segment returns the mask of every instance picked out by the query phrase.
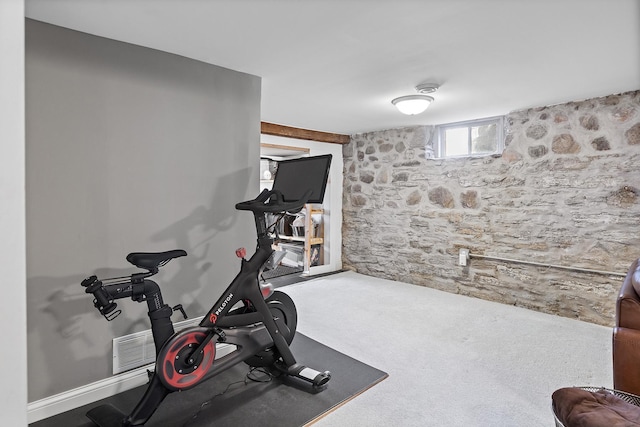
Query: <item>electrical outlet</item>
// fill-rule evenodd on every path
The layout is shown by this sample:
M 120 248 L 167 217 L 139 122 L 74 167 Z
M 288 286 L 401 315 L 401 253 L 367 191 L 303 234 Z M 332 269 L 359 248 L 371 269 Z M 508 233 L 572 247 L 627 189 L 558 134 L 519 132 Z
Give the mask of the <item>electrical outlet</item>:
M 462 247 L 459 251 L 459 265 L 462 266 L 466 266 L 468 265 L 469 255 L 469 249 L 463 248 Z

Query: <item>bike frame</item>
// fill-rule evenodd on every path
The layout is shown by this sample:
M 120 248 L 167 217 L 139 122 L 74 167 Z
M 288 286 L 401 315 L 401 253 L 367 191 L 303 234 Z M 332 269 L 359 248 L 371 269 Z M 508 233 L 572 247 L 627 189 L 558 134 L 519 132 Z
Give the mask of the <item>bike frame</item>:
M 273 318 L 261 291 L 258 276 L 262 267 L 273 254 L 273 240 L 268 234 L 264 214 L 254 213 L 258 235 L 258 245 L 256 250 L 249 260 L 241 259 L 241 270 L 200 323 L 200 326 L 209 329 L 244 326 L 262 322 L 273 339 L 273 343 L 276 347 L 286 366 L 293 366 L 296 361 L 285 339 L 279 331 L 280 329 Z M 256 311 L 250 313 L 227 316 L 230 310 L 240 301 L 249 302 Z
M 199 325 L 175 333 L 170 316 L 178 307 L 184 313 L 181 306 L 171 307 L 164 303 L 159 285 L 148 278 L 158 272 L 158 268 L 174 258 L 186 255 L 185 251 L 177 250 L 160 253 L 132 253 L 127 258 L 131 263 L 148 271 L 121 278 L 108 279 L 103 282 L 93 276 L 84 280 L 82 286 L 95 297 L 94 305 L 107 320 L 113 320 L 119 313 L 113 300 L 129 297 L 138 302 L 147 301 L 156 352 L 156 371 L 150 374 L 150 381 L 144 395 L 130 414 L 126 416 L 115 408 L 105 405 L 90 410 L 86 415 L 101 427 L 142 425 L 150 418 L 166 396 L 173 391 L 188 389 L 210 378 L 236 364 L 242 362 L 263 351 L 275 347 L 276 359 L 269 362 L 287 375 L 294 376 L 309 382 L 315 387 L 322 386 L 331 379 L 330 371 L 320 372 L 296 362 L 283 331 L 288 331 L 286 320 L 273 315 L 260 286 L 259 277 L 261 269 L 273 254 L 273 240 L 266 225 L 266 214 L 299 209 L 305 202 L 283 202 L 282 195 L 276 192 L 264 190 L 256 199 L 236 204 L 238 210 L 249 210 L 253 213 L 258 237 L 256 251 L 247 261 L 239 250 L 241 261 L 240 271 L 202 320 Z M 234 351 L 214 361 L 216 342 L 236 345 Z M 238 313 L 235 308 L 241 301 L 248 312 Z M 304 200 L 308 199 L 310 193 L 306 193 Z

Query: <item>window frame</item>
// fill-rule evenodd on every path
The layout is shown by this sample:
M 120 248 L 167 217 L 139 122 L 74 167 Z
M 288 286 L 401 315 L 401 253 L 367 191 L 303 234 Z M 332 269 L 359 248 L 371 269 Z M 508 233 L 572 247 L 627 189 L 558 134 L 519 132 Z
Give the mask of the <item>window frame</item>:
M 436 145 L 434 148 L 436 159 L 462 158 L 468 158 L 492 156 L 497 154 L 501 154 L 504 149 L 504 116 L 496 116 L 486 118 L 450 123 L 436 126 L 437 134 Z M 472 145 L 471 129 L 474 127 L 491 125 L 496 124 L 496 148 L 493 152 L 479 153 L 471 153 Z M 468 142 L 467 153 L 460 155 L 446 155 L 445 132 L 450 129 L 459 129 L 462 128 L 467 128 Z

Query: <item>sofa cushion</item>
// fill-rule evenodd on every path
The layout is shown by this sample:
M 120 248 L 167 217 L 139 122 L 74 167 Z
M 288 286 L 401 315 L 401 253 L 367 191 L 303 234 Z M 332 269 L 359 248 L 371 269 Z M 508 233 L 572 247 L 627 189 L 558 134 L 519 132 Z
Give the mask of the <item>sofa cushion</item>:
M 556 390 L 552 396 L 552 402 L 554 413 L 560 422 L 567 427 L 624 427 L 640 426 L 640 408 L 627 402 L 604 389 L 593 392 L 578 388 L 572 387 Z

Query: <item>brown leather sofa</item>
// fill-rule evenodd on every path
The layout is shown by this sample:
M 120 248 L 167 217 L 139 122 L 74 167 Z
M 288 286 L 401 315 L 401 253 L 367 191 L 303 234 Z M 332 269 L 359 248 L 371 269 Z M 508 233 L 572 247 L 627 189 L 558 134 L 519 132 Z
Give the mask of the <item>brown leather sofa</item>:
M 614 389 L 637 395 L 640 395 L 640 259 L 638 259 L 631 266 L 620 290 L 616 304 L 616 321 L 613 333 L 613 371 Z

